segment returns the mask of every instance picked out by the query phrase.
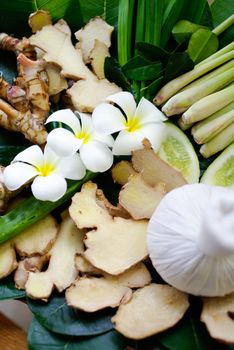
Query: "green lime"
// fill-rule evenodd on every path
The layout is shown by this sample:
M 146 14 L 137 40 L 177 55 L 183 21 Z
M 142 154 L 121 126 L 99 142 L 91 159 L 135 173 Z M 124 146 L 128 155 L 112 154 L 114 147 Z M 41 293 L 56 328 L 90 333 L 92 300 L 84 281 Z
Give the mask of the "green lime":
M 163 140 L 158 153 L 159 157 L 170 165 L 175 168 L 181 172 L 188 183 L 195 183 L 199 181 L 200 170 L 198 158 L 192 144 L 191 143 L 186 135 L 178 127 L 171 123 L 167 122 Z
M 233 143 L 223 151 L 210 165 L 204 173 L 201 179 L 202 184 L 203 183 L 212 185 L 230 187 L 234 187 L 234 143 Z

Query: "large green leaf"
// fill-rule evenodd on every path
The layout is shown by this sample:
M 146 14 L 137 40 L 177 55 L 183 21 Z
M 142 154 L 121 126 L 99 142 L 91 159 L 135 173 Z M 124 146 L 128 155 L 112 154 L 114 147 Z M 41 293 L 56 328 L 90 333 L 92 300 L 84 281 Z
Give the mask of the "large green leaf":
M 70 26 L 75 30 L 79 29 L 83 25 L 83 21 L 81 11 L 79 0 L 14 0 L 8 1 L 0 1 L 0 27 L 1 31 L 4 31 L 18 35 L 24 35 L 29 32 L 29 28 L 27 23 L 29 14 L 39 9 L 43 9 L 50 12 L 54 21 L 63 18 L 68 21 Z
M 190 311 L 185 318 L 181 322 L 171 329 L 159 335 L 159 339 L 160 343 L 164 345 L 167 348 L 171 350 L 212 350 L 217 349 L 215 343 L 209 336 L 204 326 Z
M 48 303 L 40 301 L 35 301 L 28 298 L 28 305 L 30 309 L 41 324 L 50 330 L 56 333 L 67 335 L 76 336 L 87 336 L 100 334 L 108 331 L 114 328 L 111 322 L 111 318 L 113 314 L 113 311 L 108 309 L 100 312 L 94 313 L 87 313 L 76 310 L 68 306 L 63 295 L 55 295 L 51 297 Z
M 83 19 L 85 23 L 91 18 L 96 16 L 100 16 L 110 24 L 115 26 L 117 25 L 118 11 L 118 6 L 119 0 L 79 0 L 80 5 L 83 18 Z
M 25 296 L 25 291 L 17 289 L 13 280 L 12 276 L 8 276 L 10 277 L 5 278 L 2 280 L 0 280 L 0 300 L 13 299 L 17 299 L 24 298 Z
M 222 22 L 234 13 L 234 9 L 233 0 L 214 0 L 214 1 L 211 5 L 211 11 L 213 19 L 214 25 L 215 26 L 219 25 Z M 220 42 L 220 47 L 223 47 L 228 44 L 232 41 L 234 40 L 234 25 L 233 25 L 227 29 L 224 33 L 219 36 Z
M 80 337 L 63 336 L 53 333 L 49 331 L 41 325 L 38 321 L 34 319 L 30 327 L 28 335 L 28 340 L 29 350 L 95 350 L 93 349 L 101 350 L 122 350 L 126 348 L 127 342 L 125 338 L 115 331 L 111 331 L 99 336 L 93 337 L 86 337 L 78 338 Z

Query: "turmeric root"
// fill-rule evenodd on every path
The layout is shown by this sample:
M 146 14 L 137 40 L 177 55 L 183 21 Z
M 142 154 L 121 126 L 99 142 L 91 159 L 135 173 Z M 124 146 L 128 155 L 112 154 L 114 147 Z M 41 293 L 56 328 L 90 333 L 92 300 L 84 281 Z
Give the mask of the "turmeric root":
M 29 140 L 34 143 L 40 144 L 44 144 L 46 141 L 47 133 L 44 127 L 43 122 L 38 118 L 36 114 L 32 114 L 29 109 L 26 113 L 22 113 L 18 111 L 9 104 L 2 99 L 0 99 L 0 126 L 6 129 L 13 131 L 19 131 Z M 3 113 L 1 116 L 1 111 Z M 6 117 L 7 114 L 7 119 Z
M 3 77 L 0 77 L 0 97 L 7 101 L 20 112 L 26 112 L 29 108 L 26 93 L 21 87 L 14 85 L 9 84 L 7 81 L 5 81 Z

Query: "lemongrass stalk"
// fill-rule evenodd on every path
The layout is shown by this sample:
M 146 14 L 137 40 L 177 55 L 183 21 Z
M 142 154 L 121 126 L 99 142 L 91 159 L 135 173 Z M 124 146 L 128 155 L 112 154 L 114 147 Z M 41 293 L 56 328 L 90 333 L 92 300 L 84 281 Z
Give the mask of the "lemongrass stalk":
M 182 118 L 180 118 L 177 122 L 180 128 L 184 131 L 185 131 L 193 126 L 193 123 L 189 124 L 185 124 Z
M 228 112 L 220 115 L 218 116 L 215 114 L 220 114 L 220 111 L 214 114 L 202 122 L 197 123 L 201 125 L 196 125 L 196 129 L 192 129 L 192 133 L 193 137 L 196 142 L 196 143 L 201 144 L 208 142 L 220 132 L 234 122 L 234 109 L 233 109 Z
M 185 124 L 188 124 L 196 122 L 204 119 L 208 117 L 214 113 L 218 111 L 232 102 L 233 102 L 234 90 L 234 84 L 232 84 L 227 87 L 226 88 L 214 93 L 207 96 L 201 99 L 192 105 L 182 116 L 182 118 Z
M 194 69 L 176 78 L 169 82 L 162 88 L 160 90 L 157 94 L 154 99 L 154 102 L 158 105 L 160 105 L 165 102 L 172 96 L 184 87 L 190 83 L 203 75 L 225 63 L 234 58 L 234 50 L 231 51 L 225 54 L 220 57 L 218 57 L 210 62 L 208 62 L 199 67 L 195 66 Z
M 134 14 L 134 10 L 135 0 L 119 0 L 118 26 L 118 57 L 119 63 L 122 67 L 131 57 L 132 49 L 132 29 Z
M 234 81 L 234 68 L 232 68 L 210 79 L 204 81 L 197 85 L 179 93 L 170 98 L 162 108 L 162 111 L 168 116 L 179 114 L 185 111 L 190 107 L 196 102 L 202 98 L 214 92 L 223 88 Z
M 202 65 L 207 62 L 217 58 L 218 57 L 222 56 L 222 55 L 231 51 L 234 49 L 234 42 L 231 42 L 231 43 L 227 45 L 221 49 L 216 52 L 212 55 L 203 60 L 196 65 L 196 67 L 198 67 Z
M 206 81 L 207 80 L 217 76 L 222 73 L 226 71 L 231 68 L 234 68 L 234 58 L 226 63 L 215 69 L 209 73 L 196 80 L 183 88 L 183 89 L 178 92 L 181 92 L 189 89 L 192 87 L 194 87 L 201 83 Z
M 203 145 L 200 149 L 200 153 L 204 156 L 202 157 L 208 158 L 213 155 L 224 149 L 234 141 L 234 123 L 233 123 L 227 127 L 219 133 L 213 138 L 208 142 Z
M 212 30 L 213 33 L 218 36 L 219 35 L 224 32 L 227 28 L 234 24 L 234 14 L 232 15 L 222 22 L 222 23 Z

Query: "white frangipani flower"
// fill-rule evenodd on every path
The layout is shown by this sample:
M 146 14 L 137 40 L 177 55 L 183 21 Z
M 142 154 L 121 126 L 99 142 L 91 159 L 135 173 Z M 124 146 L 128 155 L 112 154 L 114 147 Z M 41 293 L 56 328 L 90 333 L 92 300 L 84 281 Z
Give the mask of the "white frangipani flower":
M 47 141 L 48 145 L 59 155 L 64 156 L 72 155 L 79 150 L 81 159 L 87 169 L 96 172 L 103 172 L 109 169 L 113 163 L 113 155 L 109 147 L 113 147 L 114 139 L 109 135 L 101 135 L 96 132 L 93 126 L 92 118 L 89 114 L 79 113 L 80 119 L 69 109 L 56 111 L 56 112 L 49 116 L 46 123 L 51 122 L 60 122 L 68 126 L 71 130 L 71 131 L 64 128 L 57 128 L 53 130 L 48 134 Z
M 133 150 L 141 148 L 143 139 L 147 138 L 150 142 L 153 148 L 157 151 L 159 148 L 162 141 L 164 126 L 163 121 L 167 120 L 163 113 L 149 101 L 143 97 L 137 106 L 132 94 L 128 92 L 120 92 L 106 98 L 106 102 L 99 105 L 94 109 L 92 117 L 94 126 L 97 131 L 102 134 L 107 135 L 120 131 L 119 135 L 117 137 L 113 146 L 113 155 L 130 155 Z
M 78 154 L 76 153 L 71 156 L 61 158 L 51 149 L 46 145 L 44 150 L 44 154 L 39 146 L 34 145 L 21 152 L 15 157 L 10 165 L 5 168 L 4 173 L 4 183 L 8 189 L 12 191 L 16 190 L 25 184 L 33 180 L 31 187 L 34 197 L 40 200 L 44 201 L 48 200 L 54 202 L 56 201 L 64 195 L 67 189 L 67 184 L 65 178 L 75 180 L 81 180 L 85 175 L 86 170 Z

